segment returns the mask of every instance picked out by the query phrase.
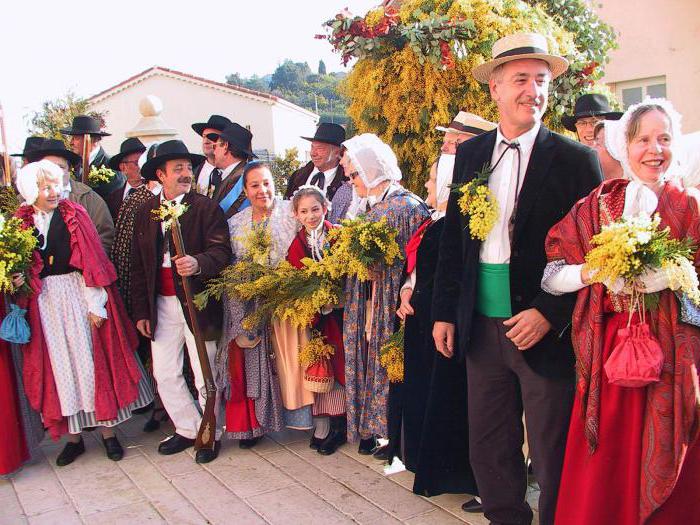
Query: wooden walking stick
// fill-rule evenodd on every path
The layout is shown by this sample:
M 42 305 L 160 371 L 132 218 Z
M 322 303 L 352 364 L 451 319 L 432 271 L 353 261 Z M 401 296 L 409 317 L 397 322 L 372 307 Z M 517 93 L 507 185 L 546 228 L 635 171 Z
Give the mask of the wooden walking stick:
M 216 417 L 215 408 L 215 403 L 217 390 L 214 381 L 206 346 L 199 326 L 190 283 L 190 277 L 180 276 L 186 300 L 186 304 L 192 327 L 198 356 L 205 385 L 205 397 L 206 401 L 203 416 L 194 446 L 195 450 L 206 449 L 213 449 L 215 444 Z M 171 224 L 171 229 L 176 255 L 181 258 L 186 255 L 178 218 L 173 217 Z
M 90 159 L 89 159 L 92 147 L 91 146 L 91 136 L 88 134 L 83 135 L 82 163 L 82 173 L 81 180 L 84 184 L 88 184 L 88 179 L 90 167 Z
M 11 186 L 11 172 L 10 170 L 11 166 L 10 161 L 9 146 L 7 141 L 4 120 L 4 113 L 1 102 L 0 105 L 0 132 L 5 151 L 3 157 L 3 182 L 2 180 L 4 186 Z

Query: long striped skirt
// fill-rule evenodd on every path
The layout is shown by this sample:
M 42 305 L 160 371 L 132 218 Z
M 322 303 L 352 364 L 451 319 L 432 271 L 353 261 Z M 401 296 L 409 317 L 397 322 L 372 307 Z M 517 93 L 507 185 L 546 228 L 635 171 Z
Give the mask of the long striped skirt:
M 153 398 L 152 391 L 140 360 L 135 356 L 142 373 L 138 387 L 139 393 L 137 400 L 118 411 L 117 418 L 107 421 L 98 421 L 95 415 L 95 386 L 93 352 L 91 333 L 87 302 L 85 298 L 85 285 L 82 275 L 76 271 L 68 274 L 49 276 L 42 279 L 42 290 L 38 299 L 41 321 L 62 412 L 68 421 L 69 433 L 80 433 L 83 428 L 99 426 L 112 427 L 130 418 L 133 410 L 149 405 Z

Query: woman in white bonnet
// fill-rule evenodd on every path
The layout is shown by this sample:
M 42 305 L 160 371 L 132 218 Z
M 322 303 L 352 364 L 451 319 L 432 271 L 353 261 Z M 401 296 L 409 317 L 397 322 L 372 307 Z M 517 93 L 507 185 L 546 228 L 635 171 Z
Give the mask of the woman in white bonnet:
M 363 283 L 352 277 L 347 281 L 343 329 L 344 342 L 348 440 L 352 442 L 360 440 L 359 450 L 360 454 L 372 454 L 377 447 L 376 436 L 387 437 L 390 430 L 387 424 L 387 405 L 389 393 L 389 383 L 386 371 L 379 362 L 379 349 L 395 331 L 396 312 L 404 262 L 400 259 L 391 266 L 381 263 L 376 266 L 371 283 Z M 402 175 L 395 155 L 390 147 L 373 134 L 362 134 L 343 142 L 344 152 L 341 163 L 358 196 L 367 200 L 366 220 L 377 221 L 386 218 L 388 225 L 397 230 L 396 242 L 403 250 L 411 236 L 431 214 L 423 201 L 400 185 Z
M 62 197 L 62 169 L 47 159 L 25 165 L 18 173 L 17 188 L 25 202 L 16 213 L 26 226 L 35 229 L 38 241 L 32 264 L 24 276 L 32 292 L 17 299 L 26 310 L 31 332 L 31 339 L 23 348 L 23 373 L 25 390 L 32 407 L 40 413 L 53 440 L 68 432 L 68 442 L 55 461 L 59 467 L 71 463 L 86 450 L 80 432 L 100 426 L 107 457 L 115 461 L 121 460 L 124 452 L 114 432 L 115 426 L 131 417 L 132 411 L 150 403 L 153 397 L 142 366 L 134 352 L 137 344 L 135 330 L 125 311 L 115 286 L 116 272 L 104 253 L 96 229 L 83 207 Z
M 623 217 L 660 215 L 662 228 L 669 228 L 671 238 L 688 240 L 700 247 L 700 204 L 696 192 L 683 189 L 675 178 L 676 142 L 680 136 L 680 116 L 666 99 L 651 99 L 628 108 L 611 138 L 623 168 L 624 178 L 606 181 L 586 198 L 578 202 L 564 220 L 550 230 L 546 243 L 548 263 L 542 285 L 545 290 L 554 294 L 578 292 L 573 318 L 572 335 L 577 367 L 577 387 L 557 505 L 556 523 L 570 525 L 585 524 L 618 525 L 700 523 L 698 491 L 700 484 L 700 386 L 697 379 L 700 362 L 700 331 L 697 313 L 683 311 L 664 271 L 647 270 L 637 286 L 642 293 L 658 293 L 658 307 L 647 312 L 647 322 L 664 355 L 660 381 L 637 387 L 625 387 L 610 383 L 603 366 L 628 327 L 630 296 L 614 282 L 607 286 L 590 282 L 591 271 L 584 262 L 592 236 L 600 232 L 602 226 Z M 700 268 L 700 255 L 696 251 L 694 265 Z

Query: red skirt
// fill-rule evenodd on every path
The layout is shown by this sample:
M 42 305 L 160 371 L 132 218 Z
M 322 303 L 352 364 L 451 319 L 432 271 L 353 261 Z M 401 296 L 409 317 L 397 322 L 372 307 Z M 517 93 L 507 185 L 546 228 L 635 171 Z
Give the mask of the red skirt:
M 0 434 L 0 475 L 7 475 L 19 469 L 23 463 L 29 460 L 29 454 L 26 442 L 19 407 L 19 401 L 14 366 L 10 346 L 7 342 L 0 340 L 0 421 L 4 421 L 3 430 Z
M 577 392 L 570 424 L 555 521 L 559 525 L 639 525 L 640 489 L 640 474 L 642 466 L 642 440 L 646 402 L 646 389 L 621 387 L 609 384 L 603 371 L 600 399 L 600 413 L 598 446 L 594 454 L 590 455 L 585 437 L 581 395 Z M 647 525 L 700 525 L 700 506 L 698 492 L 700 485 L 700 447 L 696 443 L 688 453 L 676 487 L 670 497 L 647 522 Z M 617 330 L 627 325 L 628 313 L 615 313 L 607 318 L 604 337 L 604 361 L 608 357 L 617 343 Z
M 250 432 L 260 427 L 255 414 L 255 405 L 254 400 L 246 396 L 245 364 L 244 351 L 232 340 L 229 345 L 229 356 L 228 365 L 230 380 L 231 394 L 230 398 L 226 403 L 226 432 L 231 433 L 239 433 Z

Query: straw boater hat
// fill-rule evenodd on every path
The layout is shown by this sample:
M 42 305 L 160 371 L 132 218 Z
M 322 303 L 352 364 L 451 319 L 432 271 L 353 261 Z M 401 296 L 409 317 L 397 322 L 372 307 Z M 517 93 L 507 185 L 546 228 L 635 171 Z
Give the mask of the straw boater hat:
M 444 132 L 478 135 L 496 128 L 497 124 L 488 121 L 475 114 L 464 111 L 459 111 L 452 121 L 447 127 L 437 126 L 435 129 L 439 131 Z
M 507 62 L 523 59 L 538 59 L 549 63 L 552 78 L 558 77 L 568 69 L 569 61 L 562 57 L 549 54 L 546 37 L 536 33 L 516 33 L 503 37 L 495 42 L 492 49 L 492 60 L 478 66 L 472 70 L 474 78 L 481 83 L 488 83 L 492 71 L 498 66 Z

